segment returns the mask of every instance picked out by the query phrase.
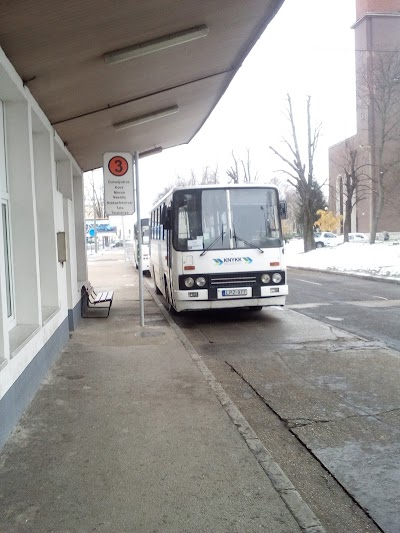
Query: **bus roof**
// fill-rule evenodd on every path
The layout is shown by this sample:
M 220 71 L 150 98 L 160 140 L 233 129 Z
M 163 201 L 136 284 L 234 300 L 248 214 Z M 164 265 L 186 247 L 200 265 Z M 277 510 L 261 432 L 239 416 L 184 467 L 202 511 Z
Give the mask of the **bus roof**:
M 224 184 L 198 185 L 176 186 L 174 187 L 159 200 L 155 203 L 151 209 L 151 211 L 158 206 L 164 202 L 166 198 L 167 198 L 175 192 L 182 190 L 193 190 L 226 189 L 262 189 L 267 188 L 274 189 L 278 192 L 278 188 L 274 185 L 264 184 L 245 183 L 240 184 Z

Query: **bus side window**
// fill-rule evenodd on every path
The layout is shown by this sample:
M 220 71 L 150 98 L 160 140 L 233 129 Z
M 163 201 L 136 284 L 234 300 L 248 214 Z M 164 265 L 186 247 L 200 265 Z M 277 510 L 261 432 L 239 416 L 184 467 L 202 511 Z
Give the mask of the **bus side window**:
M 161 240 L 162 236 L 161 216 L 161 206 L 160 206 L 157 211 L 158 211 L 157 215 L 158 221 L 158 240 Z
M 160 205 L 160 240 L 164 240 L 164 227 L 162 223 L 162 208 Z

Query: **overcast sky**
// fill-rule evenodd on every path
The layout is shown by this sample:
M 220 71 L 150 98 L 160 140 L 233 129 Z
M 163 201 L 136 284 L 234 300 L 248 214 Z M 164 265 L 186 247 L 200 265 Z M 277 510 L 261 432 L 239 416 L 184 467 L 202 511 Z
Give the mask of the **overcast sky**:
M 249 55 L 225 94 L 206 123 L 190 144 L 167 150 L 162 153 L 142 160 L 140 166 L 142 216 L 146 216 L 153 203 L 156 194 L 169 184 L 174 182 L 177 175 L 188 178 L 192 169 L 199 177 L 204 167 L 218 168 L 221 180 L 226 180 L 226 171 L 232 164 L 232 149 L 237 157 L 245 159 L 249 147 L 254 172 L 259 172 L 259 181 L 266 182 L 283 166 L 268 148 L 269 144 L 283 151 L 282 136 L 288 137 L 288 123 L 285 114 L 287 92 L 292 97 L 299 136 L 306 131 L 305 115 L 307 95 L 311 95 L 312 117 L 315 124 L 322 123 L 322 134 L 316 158 L 316 172 L 318 181 L 323 184 L 328 178 L 328 147 L 355 133 L 354 31 L 350 28 L 355 21 L 355 0 L 285 0 L 284 5 L 264 33 Z M 95 172 L 101 180 L 101 171 Z

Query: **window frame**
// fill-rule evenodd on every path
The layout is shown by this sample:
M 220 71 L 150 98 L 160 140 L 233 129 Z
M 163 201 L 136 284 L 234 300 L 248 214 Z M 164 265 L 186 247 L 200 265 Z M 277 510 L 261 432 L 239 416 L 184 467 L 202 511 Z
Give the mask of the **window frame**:
M 2 256 L 4 257 L 5 277 L 5 291 L 7 315 L 5 318 L 9 329 L 12 329 L 16 324 L 14 279 L 13 264 L 12 236 L 11 219 L 11 214 L 10 197 L 8 187 L 8 179 L 6 149 L 6 138 L 4 114 L 4 103 L 0 99 L 0 202 L 2 235 L 3 245 Z

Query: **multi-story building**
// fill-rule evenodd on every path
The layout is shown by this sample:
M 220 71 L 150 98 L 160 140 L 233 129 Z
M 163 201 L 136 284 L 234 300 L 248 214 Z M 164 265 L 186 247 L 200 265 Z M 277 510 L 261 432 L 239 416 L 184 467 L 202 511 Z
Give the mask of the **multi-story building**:
M 345 215 L 346 185 L 346 173 L 350 152 L 356 153 L 356 170 L 360 178 L 360 182 L 352 201 L 356 204 L 352 214 L 351 227 L 352 231 L 370 232 L 373 220 L 380 208 L 382 201 L 382 210 L 377 227 L 377 231 L 400 231 L 400 53 L 400 0 L 356 0 L 356 12 L 357 20 L 353 27 L 355 34 L 355 55 L 357 104 L 357 134 L 329 148 L 329 180 L 330 188 L 329 201 L 330 209 L 339 214 Z

